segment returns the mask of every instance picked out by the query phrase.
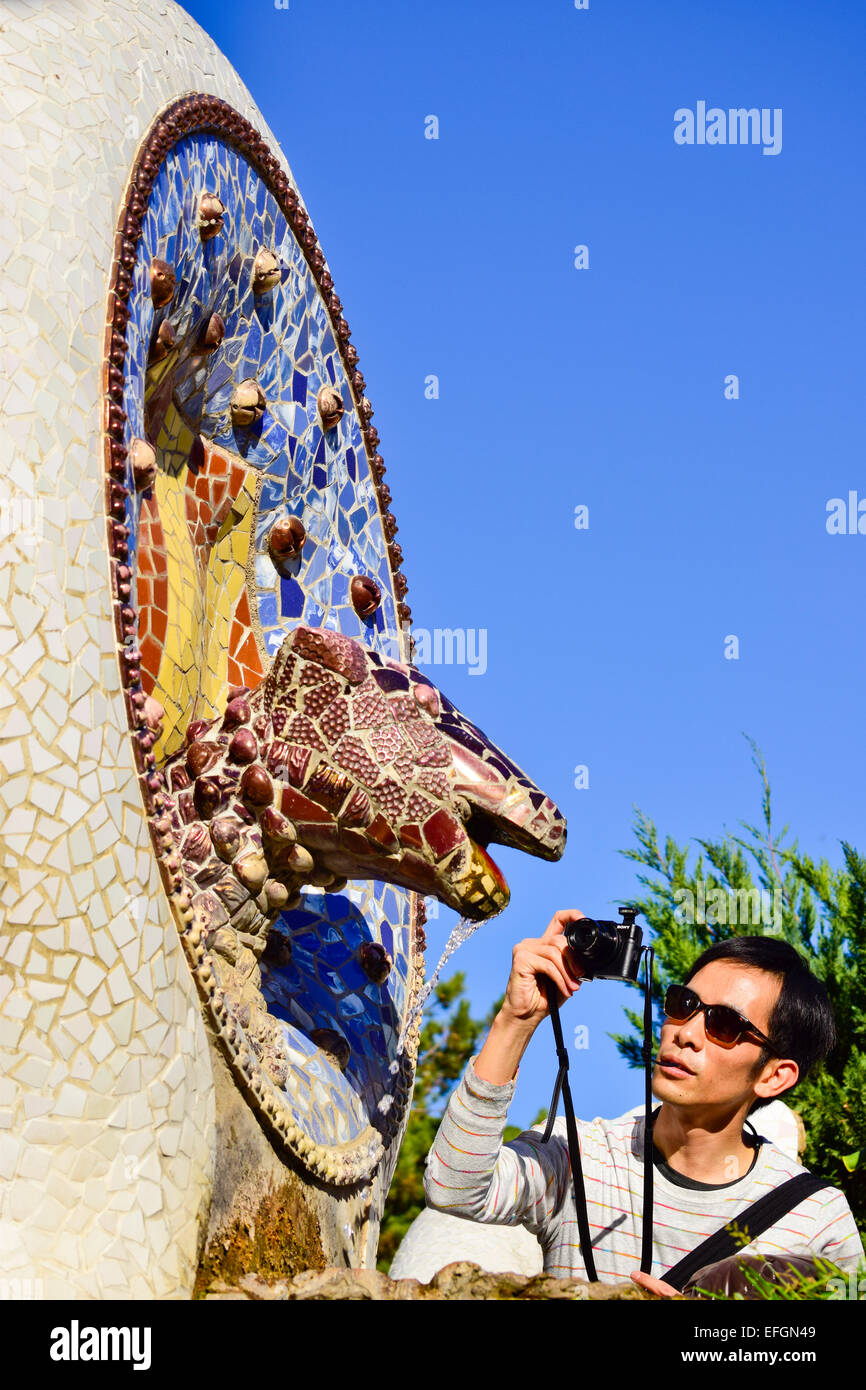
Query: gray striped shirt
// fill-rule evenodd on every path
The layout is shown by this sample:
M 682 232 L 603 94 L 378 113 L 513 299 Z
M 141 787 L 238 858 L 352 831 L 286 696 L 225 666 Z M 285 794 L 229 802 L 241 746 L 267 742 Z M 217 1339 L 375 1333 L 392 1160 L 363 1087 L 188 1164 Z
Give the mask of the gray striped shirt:
M 502 1137 L 515 1084 L 496 1085 L 476 1076 L 472 1060 L 448 1105 L 426 1165 L 425 1190 L 429 1207 L 481 1222 L 526 1226 L 542 1243 L 545 1272 L 563 1277 L 586 1276 L 580 1251 L 564 1117 L 557 1117 L 550 1141 L 543 1145 L 541 1130 L 529 1130 L 503 1146 Z M 577 1122 L 592 1244 L 598 1276 L 603 1281 L 621 1281 L 639 1268 L 643 1196 L 643 1115 Z M 673 1183 L 656 1169 L 654 1179 L 653 1275 L 660 1278 L 704 1239 L 735 1218 L 764 1193 L 806 1169 L 765 1140 L 748 1175 L 718 1190 L 687 1189 Z M 806 1198 L 746 1248 L 750 1254 L 820 1256 L 847 1270 L 856 1270 L 865 1253 L 847 1200 L 839 1189 L 825 1188 Z

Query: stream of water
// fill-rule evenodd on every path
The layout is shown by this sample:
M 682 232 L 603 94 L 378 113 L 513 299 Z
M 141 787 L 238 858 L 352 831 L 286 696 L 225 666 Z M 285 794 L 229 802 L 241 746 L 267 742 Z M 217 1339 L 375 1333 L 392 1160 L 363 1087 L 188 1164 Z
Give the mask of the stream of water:
M 439 961 L 432 975 L 419 992 L 418 998 L 407 1016 L 400 1034 L 397 1047 L 397 1056 L 402 1054 L 407 1036 L 422 1012 L 438 981 L 442 969 L 451 956 L 467 941 L 484 922 L 474 921 L 461 917 L 449 936 Z M 490 921 L 491 917 L 483 920 Z

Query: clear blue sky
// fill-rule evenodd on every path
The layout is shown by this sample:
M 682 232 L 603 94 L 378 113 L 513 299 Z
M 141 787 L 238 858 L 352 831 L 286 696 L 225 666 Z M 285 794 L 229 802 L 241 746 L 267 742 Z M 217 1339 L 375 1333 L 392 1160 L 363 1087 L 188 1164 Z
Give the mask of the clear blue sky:
M 809 852 L 838 861 L 843 837 L 864 850 L 864 536 L 827 534 L 827 500 L 866 490 L 864 459 L 863 91 L 866 9 L 858 0 L 625 3 L 492 3 L 296 0 L 280 11 L 265 0 L 191 0 L 186 5 L 243 77 L 288 157 L 336 280 L 376 414 L 417 626 L 486 629 L 488 669 L 428 668 L 443 689 L 558 801 L 569 821 L 569 848 L 556 867 L 504 850 L 496 853 L 513 889 L 508 913 L 479 931 L 456 957 L 479 1013 L 503 990 L 514 941 L 540 933 L 558 906 L 605 914 L 638 890 L 632 866 L 617 853 L 631 844 L 634 803 L 681 840 L 759 817 L 759 788 L 741 730 L 756 738 L 767 759 L 778 814 Z M 588 1024 L 590 1049 L 572 1054 L 577 1113 L 615 1115 L 641 1100 L 641 1074 L 627 1070 L 605 1033 L 622 1027 L 623 987 L 595 983 L 570 1006 L 565 1025 Z M 675 144 L 674 111 L 698 105 L 782 109 L 782 148 Z M 548 1028 L 535 1039 L 522 1067 L 511 1118 L 525 1124 L 548 1099 L 556 1067 Z M 429 929 L 431 970 L 454 919 L 445 910 Z M 575 245 L 589 246 L 589 269 L 573 268 Z M 576 505 L 589 506 L 589 530 L 574 529 Z M 589 766 L 589 788 L 574 789 L 575 765 Z M 739 660 L 724 659 L 726 635 L 739 637 Z M 440 377 L 439 400 L 424 398 L 427 375 Z M 739 376 L 739 400 L 724 399 L 727 375 Z M 427 116 L 439 117 L 439 140 L 424 139 Z

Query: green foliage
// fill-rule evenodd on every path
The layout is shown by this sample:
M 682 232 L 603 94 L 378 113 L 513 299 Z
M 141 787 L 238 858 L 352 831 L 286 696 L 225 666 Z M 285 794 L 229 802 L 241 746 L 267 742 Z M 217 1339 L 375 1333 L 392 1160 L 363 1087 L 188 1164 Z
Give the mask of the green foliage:
M 465 975 L 459 973 L 437 984 L 428 1006 L 431 1014 L 421 1031 L 412 1108 L 385 1206 L 381 1225 L 377 1267 L 386 1273 L 401 1241 L 411 1223 L 425 1206 L 423 1179 L 425 1159 L 434 1141 L 445 1105 L 471 1057 L 477 1053 L 480 1036 L 489 1026 L 501 1006 L 501 999 L 495 1002 L 486 1018 L 482 1020 L 472 1018 L 469 1003 L 464 995 Z
M 815 1260 L 815 1274 L 807 1274 L 790 1265 L 775 1279 L 769 1279 L 747 1263 L 741 1266 L 744 1277 L 750 1288 L 750 1298 L 765 1301 L 838 1301 L 840 1297 L 839 1283 L 849 1284 L 849 1276 L 842 1274 L 836 1265 L 819 1258 Z M 745 1301 L 745 1295 L 739 1292 L 732 1294 L 717 1293 L 698 1286 L 694 1291 L 699 1297 L 719 1301 Z M 866 1265 L 860 1265 L 853 1287 L 858 1288 L 857 1280 L 863 1279 L 866 1274 Z
M 843 1189 L 862 1232 L 866 1227 L 866 1164 L 859 1160 L 866 1135 L 866 859 L 844 841 L 842 868 L 800 853 L 796 841 L 786 845 L 787 825 L 777 835 L 772 818 L 770 786 L 764 761 L 754 742 L 749 740 L 762 788 L 762 820 L 757 826 L 741 821 L 740 833 L 695 840 L 700 852 L 690 866 L 690 845 L 680 846 L 669 835 L 662 844 L 655 824 L 637 809 L 634 828 L 638 846 L 621 852 L 646 870 L 638 875 L 646 894 L 635 902 L 651 931 L 655 958 L 654 993 L 657 1049 L 662 997 L 668 984 L 681 981 L 700 952 L 717 941 L 738 935 L 773 934 L 787 941 L 799 951 L 828 990 L 835 1012 L 839 1041 L 828 1060 L 797 1085 L 790 1102 L 802 1115 L 808 1137 L 804 1165 Z M 642 1016 L 634 1010 L 625 1010 L 632 1034 L 613 1035 L 619 1050 L 631 1066 L 641 1067 Z M 743 920 L 742 908 L 756 890 L 778 909 L 769 924 Z M 716 908 L 701 921 L 684 910 L 691 903 L 698 904 L 698 882 L 703 881 L 705 900 Z

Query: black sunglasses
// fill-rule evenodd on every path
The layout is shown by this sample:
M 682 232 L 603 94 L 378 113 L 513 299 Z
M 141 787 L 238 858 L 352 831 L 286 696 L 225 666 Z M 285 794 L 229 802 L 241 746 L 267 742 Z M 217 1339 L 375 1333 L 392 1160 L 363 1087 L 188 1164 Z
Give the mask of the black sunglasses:
M 742 1040 L 750 1038 L 758 1041 L 775 1055 L 779 1055 L 771 1041 L 733 1007 L 725 1005 L 710 1005 L 703 1003 L 694 991 L 683 985 L 672 985 L 667 988 L 664 1000 L 664 1011 L 668 1018 L 677 1023 L 685 1022 L 699 1012 L 703 1012 L 707 1038 L 724 1048 L 730 1049 Z

